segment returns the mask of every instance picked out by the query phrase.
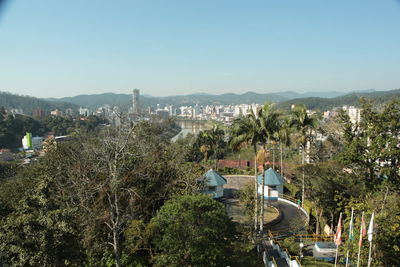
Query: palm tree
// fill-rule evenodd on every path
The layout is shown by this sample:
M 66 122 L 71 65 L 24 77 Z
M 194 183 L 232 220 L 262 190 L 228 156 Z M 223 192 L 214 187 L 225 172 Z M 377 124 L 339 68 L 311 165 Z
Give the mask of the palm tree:
M 261 233 L 263 231 L 264 221 L 264 210 L 265 190 L 265 163 L 267 156 L 267 151 L 264 146 L 262 149 L 258 151 L 257 156 L 257 162 L 261 162 L 263 171 L 262 172 L 261 189 L 262 187 L 261 194 L 261 199 L 260 218 L 261 218 L 260 223 L 260 229 Z
M 254 151 L 255 165 L 255 212 L 254 227 L 257 231 L 258 219 L 258 193 L 257 170 L 257 150 L 258 145 L 262 145 L 264 152 L 262 153 L 264 156 L 260 157 L 265 159 L 265 155 L 266 144 L 274 139 L 274 135 L 277 129 L 277 123 L 278 113 L 273 109 L 272 104 L 267 103 L 255 113 L 251 110 L 247 116 L 242 116 L 235 120 L 232 126 L 232 133 L 231 146 L 236 147 L 241 144 L 251 145 Z M 260 213 L 261 217 L 260 230 L 263 231 L 264 209 L 264 187 L 265 189 L 264 179 L 262 179 L 262 194 L 261 209 Z M 265 160 L 262 163 L 264 167 Z
M 311 138 L 312 132 L 316 126 L 317 122 L 315 118 L 308 116 L 305 106 L 300 106 L 295 108 L 292 112 L 292 118 L 291 125 L 295 127 L 299 131 L 300 137 L 299 139 L 302 150 L 302 164 L 304 164 L 306 150 Z M 302 179 L 302 205 L 304 205 L 305 186 L 304 179 L 305 173 L 303 168 Z M 308 156 L 308 150 L 307 152 L 307 158 Z
M 204 156 L 205 161 L 207 162 L 208 158 L 208 152 L 210 151 L 210 147 L 207 145 L 201 145 L 200 147 L 200 151 Z
M 232 150 L 233 153 L 233 151 L 238 152 L 238 158 L 239 164 L 239 168 L 241 168 L 241 150 L 246 147 L 247 144 L 243 143 L 238 143 L 240 144 L 230 144 L 230 146 Z
M 264 204 L 265 196 L 264 192 L 265 188 L 265 178 L 264 180 L 265 167 L 266 147 L 267 143 L 271 143 L 271 141 L 275 141 L 275 135 L 278 130 L 278 113 L 273 109 L 273 105 L 270 103 L 266 103 L 258 112 L 258 117 L 260 121 L 260 124 L 263 136 L 262 140 L 263 142 L 263 156 L 264 160 L 262 162 L 263 169 L 262 182 L 262 191 L 261 196 L 262 194 L 261 207 L 261 217 L 260 230 L 263 231 L 264 219 Z
M 214 153 L 215 161 L 215 168 L 217 168 L 217 163 L 220 156 L 221 148 L 221 147 L 225 146 L 225 139 L 224 141 L 225 135 L 225 131 L 217 124 L 215 124 L 210 130 L 206 130 L 205 133 L 206 138 L 209 140 L 210 148 L 211 152 Z
M 257 172 L 257 148 L 259 144 L 263 142 L 264 135 L 262 131 L 261 124 L 259 119 L 252 110 L 248 115 L 239 117 L 240 118 L 235 119 L 232 125 L 231 132 L 232 136 L 231 137 L 230 143 L 232 147 L 236 147 L 244 144 L 252 147 L 254 152 L 254 164 L 255 186 L 255 205 L 254 230 L 257 231 L 258 223 L 258 195 Z
M 276 133 L 276 138 L 278 139 L 280 148 L 280 173 L 282 177 L 284 177 L 283 166 L 283 146 L 289 147 L 291 143 L 291 137 L 290 139 L 291 131 L 290 118 L 287 116 L 283 117 L 280 117 L 278 121 L 278 130 Z
M 207 130 L 200 132 L 199 137 L 202 141 L 202 145 L 200 147 L 200 151 L 204 156 L 206 161 L 208 160 L 208 156 L 210 155 L 214 155 L 215 161 L 215 168 L 217 167 L 218 157 L 219 159 L 221 146 L 223 146 L 225 142 L 224 140 L 225 134 L 224 130 L 219 127 L 219 125 L 214 125 L 212 129 Z

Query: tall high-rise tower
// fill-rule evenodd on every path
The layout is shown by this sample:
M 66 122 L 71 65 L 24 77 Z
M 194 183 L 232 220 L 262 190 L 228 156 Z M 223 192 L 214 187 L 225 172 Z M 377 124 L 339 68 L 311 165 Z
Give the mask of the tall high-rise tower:
M 132 110 L 133 114 L 139 114 L 139 101 L 140 93 L 139 89 L 135 89 L 133 90 L 132 103 Z

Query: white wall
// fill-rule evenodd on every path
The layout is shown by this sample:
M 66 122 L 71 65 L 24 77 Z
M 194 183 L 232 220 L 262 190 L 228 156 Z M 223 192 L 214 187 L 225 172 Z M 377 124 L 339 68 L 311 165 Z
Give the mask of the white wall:
M 283 194 L 283 187 L 282 185 L 278 185 L 277 187 L 276 185 L 276 190 L 271 190 L 270 196 L 268 193 L 269 192 L 269 188 L 268 186 L 264 186 L 264 196 L 267 197 L 278 197 L 278 194 Z M 262 194 L 262 185 L 259 185 L 258 188 L 258 193 L 261 194 Z

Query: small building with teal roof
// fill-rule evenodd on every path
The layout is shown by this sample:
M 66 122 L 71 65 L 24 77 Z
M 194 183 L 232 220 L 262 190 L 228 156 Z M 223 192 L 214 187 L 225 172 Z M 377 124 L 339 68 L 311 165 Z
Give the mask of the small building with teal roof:
M 278 199 L 279 195 L 279 194 L 283 194 L 283 187 L 284 181 L 281 175 L 271 168 L 267 170 L 262 174 L 258 176 L 258 193 L 262 195 L 262 180 L 264 177 L 264 197 L 268 199 Z
M 211 169 L 205 173 L 202 178 L 203 183 L 204 181 L 205 188 L 204 193 L 212 196 L 212 198 L 219 198 L 224 196 L 223 191 L 224 193 L 223 185 L 227 183 L 227 181 L 224 177 L 214 170 L 212 169 Z

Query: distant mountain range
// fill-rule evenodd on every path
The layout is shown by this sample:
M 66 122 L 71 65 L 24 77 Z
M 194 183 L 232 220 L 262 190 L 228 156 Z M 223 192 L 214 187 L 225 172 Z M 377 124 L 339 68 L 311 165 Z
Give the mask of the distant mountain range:
M 158 97 L 147 95 L 140 95 L 140 103 L 143 109 L 149 106 L 155 107 L 157 104 L 164 105 L 168 104 L 173 106 L 192 105 L 220 105 L 250 104 L 255 103 L 262 104 L 269 101 L 275 103 L 279 109 L 289 109 L 292 104 L 304 104 L 310 109 L 317 109 L 321 111 L 345 105 L 358 105 L 360 97 L 364 97 L 373 99 L 379 103 L 387 101 L 391 99 L 400 97 L 400 89 L 385 91 L 377 91 L 370 89 L 351 93 L 334 91 L 328 92 L 315 92 L 299 93 L 291 91 L 285 91 L 273 93 L 267 93 L 263 94 L 251 92 L 240 94 L 229 93 L 217 95 L 203 93 L 184 95 L 162 97 Z M 41 99 L 28 96 L 22 96 L 4 92 L 0 92 L 0 107 L 21 109 L 27 114 L 32 114 L 33 110 L 38 109 L 42 109 L 47 112 L 57 109 L 64 111 L 65 109 L 70 108 L 77 111 L 79 107 L 86 107 L 94 110 L 106 104 L 119 107 L 126 112 L 132 104 L 132 96 L 129 94 L 117 94 L 111 93 L 88 95 L 80 95 L 72 97 Z
M 336 107 L 340 107 L 346 105 L 358 106 L 360 98 L 364 97 L 369 99 L 373 99 L 377 103 L 382 103 L 400 97 L 400 89 L 394 89 L 396 90 L 382 91 L 368 90 L 355 92 L 348 94 L 332 98 L 311 97 L 303 98 L 298 98 L 285 101 L 278 103 L 277 106 L 278 109 L 289 109 L 292 104 L 304 104 L 308 109 L 325 111 L 332 108 Z
M 198 93 L 186 95 L 178 95 L 174 96 L 158 97 L 147 95 L 141 95 L 140 100 L 142 108 L 150 106 L 154 107 L 158 104 L 163 105 L 169 104 L 174 106 L 195 105 L 224 105 L 247 104 L 257 103 L 262 104 L 266 102 L 270 102 L 277 103 L 298 98 L 314 97 L 333 98 L 347 94 L 349 92 L 340 92 L 336 91 L 324 92 L 312 92 L 300 93 L 292 91 L 281 91 L 283 92 L 267 93 L 263 93 L 247 92 L 243 94 L 225 93 L 227 94 L 216 95 L 204 93 Z M 124 110 L 126 110 L 132 105 L 132 96 L 129 94 L 125 94 L 103 93 L 105 94 L 84 95 L 80 95 L 72 97 L 67 97 L 55 99 L 53 98 L 46 100 L 67 102 L 71 103 L 92 109 L 96 109 L 101 106 L 107 104 L 111 106 L 118 106 Z

